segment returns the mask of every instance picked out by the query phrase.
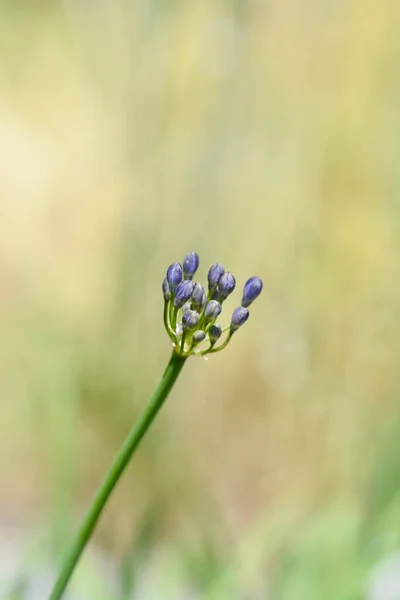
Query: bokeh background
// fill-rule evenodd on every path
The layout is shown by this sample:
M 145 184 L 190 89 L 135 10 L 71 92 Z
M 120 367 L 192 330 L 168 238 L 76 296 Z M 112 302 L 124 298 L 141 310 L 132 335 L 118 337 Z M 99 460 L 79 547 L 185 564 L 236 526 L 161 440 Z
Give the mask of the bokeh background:
M 163 328 L 161 284 L 167 265 L 195 249 L 201 255 L 200 277 L 217 260 L 234 272 L 240 288 L 250 275 L 262 276 L 265 287 L 248 322 L 225 351 L 207 361 L 191 358 L 160 416 L 112 498 L 71 585 L 69 598 L 108 600 L 363 600 L 400 600 L 395 580 L 400 572 L 400 440 L 400 257 L 400 4 L 395 0 L 193 0 L 12 0 L 0 2 L 0 368 L 1 420 L 0 452 L 0 597 L 15 600 L 45 599 L 74 530 L 115 453 L 162 374 L 171 348 Z M 239 288 L 224 312 L 226 321 L 240 294 Z

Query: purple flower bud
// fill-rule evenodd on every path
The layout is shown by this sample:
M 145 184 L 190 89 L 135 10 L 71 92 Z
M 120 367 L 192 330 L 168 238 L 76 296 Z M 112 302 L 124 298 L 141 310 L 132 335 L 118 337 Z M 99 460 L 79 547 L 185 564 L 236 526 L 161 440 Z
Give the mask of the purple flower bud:
M 174 293 L 177 287 L 182 280 L 182 266 L 178 263 L 174 263 L 169 266 L 167 272 L 167 276 L 166 276 L 169 286 L 171 293 Z
M 221 328 L 218 324 L 211 325 L 208 331 L 209 338 L 212 345 L 216 343 L 216 342 L 220 337 L 222 333 L 222 329 Z
M 201 330 L 197 330 L 193 335 L 193 345 L 198 344 L 204 340 L 206 336 L 205 332 Z
M 247 308 L 240 306 L 234 310 L 231 321 L 230 332 L 232 333 L 236 331 L 238 329 L 246 322 L 249 316 L 249 312 Z
M 164 278 L 162 285 L 162 289 L 165 301 L 169 301 L 171 297 L 171 294 L 167 278 Z
M 211 291 L 215 290 L 219 282 L 225 271 L 224 267 L 220 264 L 216 263 L 209 269 L 208 276 L 209 290 Z
M 234 277 L 230 272 L 226 272 L 219 281 L 218 286 L 218 298 L 220 302 L 224 301 L 228 296 L 228 295 L 232 293 L 236 285 L 236 281 Z
M 204 316 L 207 321 L 211 321 L 216 319 L 222 311 L 222 307 L 220 303 L 219 302 L 215 300 L 211 300 L 206 306 Z
M 193 308 L 197 310 L 201 308 L 202 306 L 203 299 L 204 295 L 204 290 L 203 286 L 199 283 L 196 283 L 194 287 L 194 288 L 191 299 Z
M 183 274 L 185 279 L 192 279 L 193 275 L 197 271 L 199 264 L 199 258 L 196 252 L 191 252 L 185 256 L 183 263 Z
M 263 284 L 262 280 L 258 277 L 251 277 L 246 283 L 244 287 L 242 301 L 242 306 L 247 307 L 259 296 L 262 290 Z
M 183 315 L 182 320 L 182 325 L 184 330 L 192 330 L 196 328 L 198 324 L 200 316 L 196 311 L 190 310 Z
M 191 298 L 194 288 L 194 283 L 188 280 L 184 280 L 177 286 L 175 294 L 174 303 L 175 308 L 180 308 Z
M 187 312 L 189 310 L 191 310 L 191 306 L 190 302 L 186 302 L 182 307 L 182 312 L 183 314 Z

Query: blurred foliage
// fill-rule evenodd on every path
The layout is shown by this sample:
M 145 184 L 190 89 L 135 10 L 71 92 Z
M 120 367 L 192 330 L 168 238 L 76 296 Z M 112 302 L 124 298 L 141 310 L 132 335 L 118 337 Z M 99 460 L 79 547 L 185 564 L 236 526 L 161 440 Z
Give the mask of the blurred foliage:
M 216 259 L 234 272 L 240 287 L 254 273 L 264 278 L 265 292 L 250 320 L 226 352 L 207 362 L 192 358 L 148 439 L 113 497 L 93 541 L 94 556 L 86 556 L 75 578 L 87 598 L 139 597 L 177 597 L 182 586 L 208 599 L 233 598 L 287 600 L 362 599 L 372 564 L 399 547 L 399 308 L 400 171 L 398 154 L 400 83 L 399 3 L 395 0 L 339 0 L 316 2 L 267 0 L 186 2 L 159 0 L 82 1 L 78 0 L 16 0 L 0 3 L 0 370 L 3 433 L 0 439 L 0 507 L 1 553 L 10 557 L 8 543 L 18 543 L 14 598 L 23 593 L 25 577 L 60 558 L 78 520 L 122 440 L 161 375 L 170 349 L 162 324 L 161 280 L 167 265 L 193 249 L 200 253 L 202 278 Z M 110 593 L 103 582 L 108 569 L 98 567 L 96 552 L 100 552 L 119 581 Z

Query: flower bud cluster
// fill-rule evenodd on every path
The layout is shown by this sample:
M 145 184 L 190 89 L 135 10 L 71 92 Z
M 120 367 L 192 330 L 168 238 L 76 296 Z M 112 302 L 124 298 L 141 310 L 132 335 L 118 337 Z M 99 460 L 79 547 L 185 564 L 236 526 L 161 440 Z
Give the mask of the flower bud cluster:
M 216 322 L 223 309 L 223 303 L 234 290 L 236 286 L 236 278 L 219 263 L 212 265 L 208 272 L 208 294 L 200 283 L 192 281 L 199 265 L 199 257 L 194 251 L 185 256 L 182 265 L 178 263 L 171 264 L 162 283 L 162 288 L 164 299 L 164 323 L 168 334 L 173 342 L 175 351 L 182 356 L 197 355 L 203 355 L 221 350 L 228 344 L 232 336 L 247 320 L 249 316 L 248 306 L 261 294 L 263 284 L 259 277 L 251 277 L 244 286 L 241 305 L 234 310 L 231 319 L 230 325 L 222 329 L 220 325 Z M 228 333 L 221 345 L 216 345 L 224 333 Z M 199 348 L 205 342 L 209 347 Z

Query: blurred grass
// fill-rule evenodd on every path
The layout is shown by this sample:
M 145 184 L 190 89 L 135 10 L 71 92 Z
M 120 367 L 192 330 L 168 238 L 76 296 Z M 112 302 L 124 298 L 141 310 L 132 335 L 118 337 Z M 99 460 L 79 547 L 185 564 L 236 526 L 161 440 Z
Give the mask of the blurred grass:
M 1 2 L 0 8 L 0 356 L 3 435 L 0 439 L 0 507 L 2 539 L 18 535 L 29 545 L 31 528 L 55 558 L 61 555 L 73 528 L 130 425 L 161 374 L 170 350 L 163 330 L 160 285 L 166 265 L 194 249 L 201 253 L 201 276 L 216 259 L 234 271 L 240 287 L 249 275 L 260 274 L 266 289 L 247 326 L 225 353 L 207 362 L 191 361 L 160 419 L 116 493 L 94 540 L 122 570 L 129 598 L 129 556 L 142 560 L 141 521 L 157 514 L 146 561 L 165 551 L 169 580 L 196 582 L 204 598 L 230 598 L 246 589 L 249 597 L 282 599 L 361 598 L 371 564 L 398 547 L 398 509 L 399 335 L 399 140 L 400 44 L 397 33 L 399 6 L 396 0 L 332 2 L 167 2 L 160 0 L 97 2 Z

